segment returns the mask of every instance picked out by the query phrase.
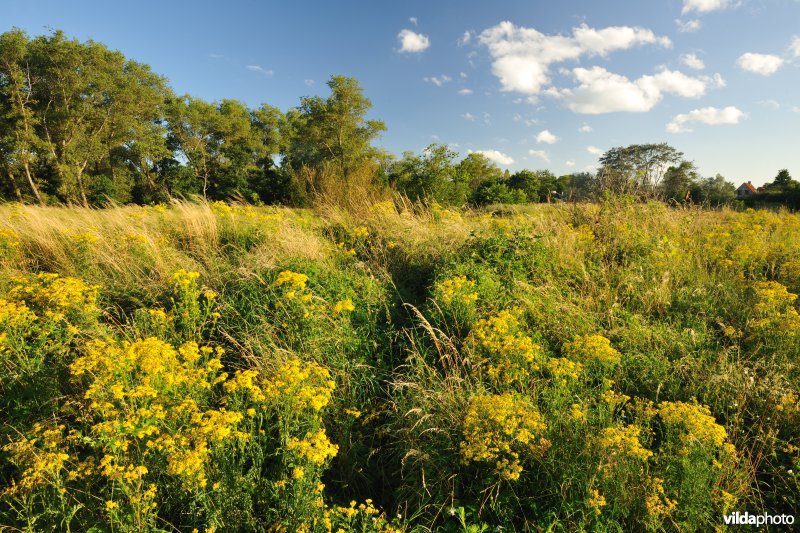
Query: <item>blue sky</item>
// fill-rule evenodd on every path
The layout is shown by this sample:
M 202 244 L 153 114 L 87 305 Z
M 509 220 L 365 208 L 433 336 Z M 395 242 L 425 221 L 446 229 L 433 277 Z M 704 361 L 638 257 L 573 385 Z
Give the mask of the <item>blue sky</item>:
M 333 73 L 357 77 L 375 106 L 370 116 L 384 120 L 389 128 L 378 144 L 399 155 L 406 150 L 420 151 L 432 142 L 448 143 L 462 154 L 482 150 L 503 168 L 548 168 L 557 174 L 591 169 L 601 152 L 613 146 L 666 141 L 685 153 L 707 177 L 719 172 L 732 181 L 752 180 L 755 185 L 771 181 L 779 169 L 787 167 L 796 179 L 800 174 L 800 0 L 637 0 L 549 2 L 541 1 L 330 1 L 124 2 L 5 0 L 0 1 L 0 32 L 18 26 L 34 36 L 58 28 L 75 38 L 98 40 L 165 75 L 174 89 L 212 100 L 235 97 L 254 107 L 264 101 L 285 110 L 298 104 L 301 95 L 328 94 L 325 82 Z

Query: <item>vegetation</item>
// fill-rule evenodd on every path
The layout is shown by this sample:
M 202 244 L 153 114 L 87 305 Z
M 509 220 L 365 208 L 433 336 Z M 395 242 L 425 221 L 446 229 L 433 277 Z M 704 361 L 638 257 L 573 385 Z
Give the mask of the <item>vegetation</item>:
M 234 99 L 210 103 L 190 95 L 175 95 L 165 79 L 148 68 L 97 42 L 70 40 L 61 32 L 30 38 L 19 29 L 0 34 L 0 199 L 29 203 L 98 206 L 133 203 L 144 205 L 197 196 L 207 201 L 218 200 L 305 207 L 321 202 L 346 205 L 353 199 L 386 199 L 396 192 L 414 200 L 433 201 L 446 206 L 537 203 L 560 199 L 581 201 L 628 193 L 639 198 L 719 206 L 735 201 L 735 188 L 721 176 L 702 178 L 683 154 L 664 142 L 611 148 L 599 158 L 599 172 L 556 176 L 547 170 L 502 171 L 481 153 L 469 153 L 462 159 L 446 145 L 432 144 L 420 154 L 408 152 L 398 159 L 373 144 L 386 127 L 382 121 L 367 118 L 372 105 L 356 79 L 332 75 L 329 97 L 302 97 L 298 107 L 283 111 L 265 103 L 254 109 Z M 751 202 L 797 206 L 797 189 L 786 171 L 767 192 Z
M 397 200 L 343 210 L 331 206 L 316 211 L 226 204 L 174 202 L 169 206 L 93 209 L 5 205 L 0 210 L 0 523 L 17 530 L 193 531 L 198 530 L 378 531 L 409 530 L 482 531 L 501 525 L 507 530 L 704 531 L 720 526 L 725 512 L 798 514 L 800 498 L 800 314 L 800 216 L 786 212 L 706 210 L 611 199 L 599 204 L 555 204 L 509 208 L 502 217 Z

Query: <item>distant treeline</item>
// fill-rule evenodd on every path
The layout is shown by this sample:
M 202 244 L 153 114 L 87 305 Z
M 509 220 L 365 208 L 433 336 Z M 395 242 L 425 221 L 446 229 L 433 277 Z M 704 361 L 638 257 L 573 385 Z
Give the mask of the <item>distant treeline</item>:
M 102 44 L 68 39 L 62 32 L 31 38 L 16 28 L 0 36 L 0 198 L 25 202 L 103 205 L 110 202 L 147 204 L 196 194 L 210 200 L 242 199 L 254 203 L 306 206 L 318 197 L 339 201 L 361 193 L 396 191 L 407 196 L 448 205 L 537 202 L 558 199 L 591 199 L 607 193 L 654 197 L 681 202 L 727 203 L 735 199 L 735 187 L 721 176 L 702 178 L 680 152 L 664 143 L 614 148 L 602 155 L 597 173 L 582 172 L 558 177 L 547 170 L 504 172 L 482 154 L 472 152 L 462 159 L 446 145 L 431 145 L 420 154 L 407 152 L 399 159 L 372 144 L 386 128 L 384 122 L 366 119 L 372 104 L 356 79 L 333 75 L 328 82 L 329 97 L 302 97 L 298 106 L 285 112 L 265 103 L 253 110 L 238 100 L 207 101 L 187 95 L 176 95 L 163 77 L 152 72 L 149 66 L 129 59 Z M 770 200 L 791 201 L 780 188 L 782 196 L 771 193 Z

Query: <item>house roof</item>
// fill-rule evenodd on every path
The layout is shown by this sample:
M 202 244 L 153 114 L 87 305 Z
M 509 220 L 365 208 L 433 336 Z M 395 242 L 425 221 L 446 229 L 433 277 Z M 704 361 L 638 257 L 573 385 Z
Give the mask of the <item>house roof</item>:
M 742 189 L 743 187 L 751 191 L 751 192 L 756 193 L 757 191 L 750 181 L 744 183 L 737 189 Z

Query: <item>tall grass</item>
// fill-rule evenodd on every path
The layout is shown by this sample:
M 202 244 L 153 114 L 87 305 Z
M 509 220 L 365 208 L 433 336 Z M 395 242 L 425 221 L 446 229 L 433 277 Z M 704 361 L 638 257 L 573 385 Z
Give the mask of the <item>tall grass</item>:
M 0 380 L 2 428 L 0 522 L 19 529 L 254 530 L 482 530 L 496 525 L 512 530 L 706 530 L 721 526 L 725 512 L 797 513 L 800 499 L 800 319 L 794 294 L 800 291 L 800 216 L 786 212 L 710 210 L 608 201 L 602 204 L 554 204 L 472 211 L 354 195 L 346 209 L 330 202 L 311 211 L 217 203 L 176 202 L 168 206 L 92 209 L 7 205 L 0 207 Z M 157 405 L 165 417 L 132 428 L 124 423 Z M 184 386 L 165 380 L 151 361 L 164 361 L 164 372 L 187 376 Z M 181 400 L 190 398 L 198 412 L 188 418 Z M 183 444 L 162 436 L 171 432 L 184 437 Z M 156 401 L 140 395 L 146 383 Z

